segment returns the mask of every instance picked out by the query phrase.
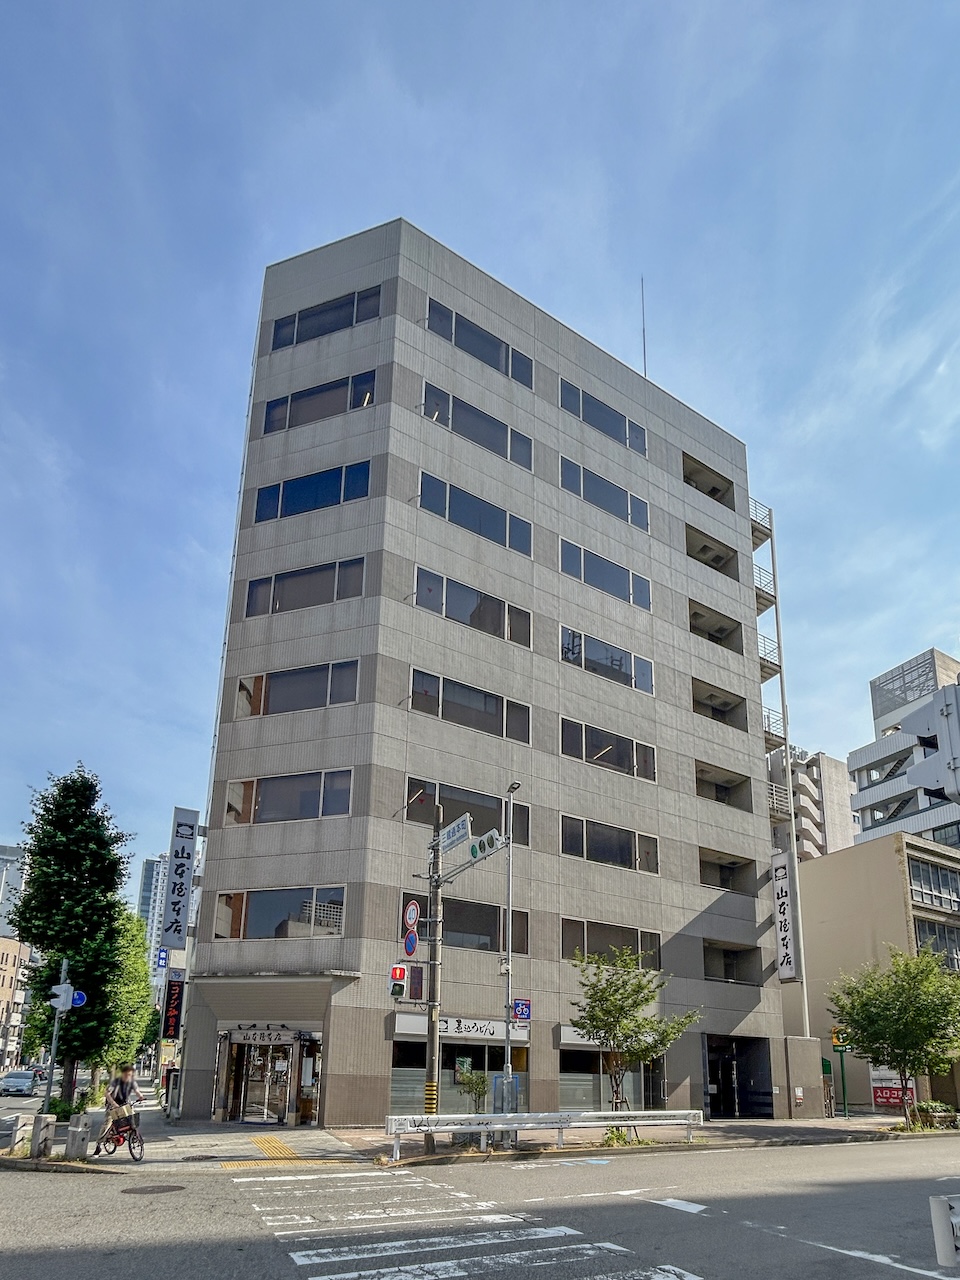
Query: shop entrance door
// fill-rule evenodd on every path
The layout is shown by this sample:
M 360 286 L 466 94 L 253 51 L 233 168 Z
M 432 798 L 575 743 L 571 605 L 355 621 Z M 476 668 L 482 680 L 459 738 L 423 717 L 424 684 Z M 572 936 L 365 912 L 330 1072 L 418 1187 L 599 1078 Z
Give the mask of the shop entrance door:
M 286 1122 L 290 1087 L 290 1074 L 292 1047 L 288 1045 L 248 1045 L 244 1069 L 244 1084 L 241 1114 L 241 1120 L 264 1123 L 272 1122 L 282 1124 Z

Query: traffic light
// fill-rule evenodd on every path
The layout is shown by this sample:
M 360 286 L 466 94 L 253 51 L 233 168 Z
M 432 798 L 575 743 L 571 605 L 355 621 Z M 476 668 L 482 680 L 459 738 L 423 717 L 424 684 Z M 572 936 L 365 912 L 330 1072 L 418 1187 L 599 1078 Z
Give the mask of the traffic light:
M 51 998 L 48 1002 L 53 1009 L 58 1012 L 65 1012 L 71 1008 L 74 989 L 70 983 L 61 983 L 53 986 L 50 990 Z
M 395 1000 L 406 999 L 408 982 L 408 966 L 399 964 L 392 967 L 389 982 L 389 994 Z
M 473 840 L 469 847 L 470 858 L 474 861 L 479 861 L 490 856 L 504 846 L 504 842 L 496 829 L 492 829 L 480 837 Z

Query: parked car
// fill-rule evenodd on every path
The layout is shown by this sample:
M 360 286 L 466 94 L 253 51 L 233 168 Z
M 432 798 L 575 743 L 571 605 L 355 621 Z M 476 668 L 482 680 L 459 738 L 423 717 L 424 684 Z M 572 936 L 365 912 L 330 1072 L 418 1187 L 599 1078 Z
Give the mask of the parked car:
M 22 1096 L 33 1097 L 37 1092 L 35 1073 L 31 1070 L 25 1071 L 13 1071 L 6 1074 L 0 1081 L 0 1096 Z

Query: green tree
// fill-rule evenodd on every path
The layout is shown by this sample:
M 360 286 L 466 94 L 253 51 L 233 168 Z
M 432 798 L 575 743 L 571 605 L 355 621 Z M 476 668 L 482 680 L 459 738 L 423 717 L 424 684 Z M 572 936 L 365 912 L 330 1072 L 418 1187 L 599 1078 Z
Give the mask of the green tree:
M 125 909 L 120 916 L 117 963 L 108 996 L 108 1005 L 111 1034 L 101 1059 L 101 1065 L 113 1065 L 133 1061 L 140 1050 L 151 1014 L 155 1012 L 149 971 L 145 921 L 133 912 Z
M 146 1051 L 154 1049 L 161 1036 L 162 1019 L 160 1009 L 156 1007 L 151 1007 L 137 1051 L 137 1056 Z
M 641 1063 L 648 1064 L 660 1056 L 685 1030 L 699 1019 L 699 1010 L 668 1018 L 647 1010 L 667 984 L 667 979 L 660 971 L 640 967 L 638 954 L 630 947 L 614 948 L 606 955 L 583 955 L 578 949 L 573 960 L 581 987 L 581 999 L 572 1002 L 577 1012 L 570 1024 L 585 1038 L 600 1047 L 604 1069 L 610 1078 L 613 1110 L 624 1109 L 623 1082 L 627 1071 Z
M 64 1067 L 62 1097 L 72 1098 L 75 1061 L 100 1062 L 113 1034 L 110 1006 L 117 975 L 121 921 L 124 908 L 119 896 L 128 861 L 121 851 L 129 837 L 118 829 L 103 799 L 99 778 L 80 764 L 71 772 L 60 777 L 50 776 L 47 788 L 33 793 L 31 822 L 24 824 L 24 883 L 10 919 L 22 939 L 43 955 L 45 961 L 32 972 L 30 984 L 33 1004 L 31 1027 L 49 1045 L 53 1014 L 47 1003 L 50 986 L 58 980 L 61 960 L 68 961 L 70 981 L 87 995 L 87 1005 L 70 1011 L 61 1019 L 59 1060 Z
M 489 1081 L 485 1072 L 467 1068 L 460 1071 L 458 1078 L 458 1092 L 470 1097 L 474 1104 L 475 1113 L 480 1113 L 489 1088 Z
M 889 968 L 884 968 L 877 962 L 865 966 L 852 976 L 844 975 L 832 986 L 830 1011 L 845 1028 L 851 1051 L 879 1066 L 885 1066 L 899 1075 L 902 1089 L 905 1125 L 911 1126 L 907 1086 L 909 1077 L 945 1073 L 960 1056 L 960 974 L 947 968 L 941 958 L 925 947 L 914 957 L 891 946 Z

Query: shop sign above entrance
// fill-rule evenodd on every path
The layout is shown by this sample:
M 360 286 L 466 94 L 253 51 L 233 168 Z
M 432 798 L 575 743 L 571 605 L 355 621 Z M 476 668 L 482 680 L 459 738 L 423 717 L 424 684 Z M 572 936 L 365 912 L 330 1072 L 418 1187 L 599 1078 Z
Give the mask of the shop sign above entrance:
M 505 1039 L 505 1023 L 503 1019 L 465 1018 L 450 1016 L 441 1016 L 439 1020 L 441 1036 L 447 1039 L 501 1042 Z M 397 1011 L 394 1036 L 427 1036 L 427 1015 Z M 512 1028 L 512 1040 L 516 1043 L 526 1043 L 529 1039 L 529 1027 L 525 1025 Z
M 293 1045 L 298 1038 L 295 1032 L 285 1029 L 259 1028 L 254 1027 L 243 1029 L 234 1029 L 229 1032 L 230 1043 L 238 1044 Z

